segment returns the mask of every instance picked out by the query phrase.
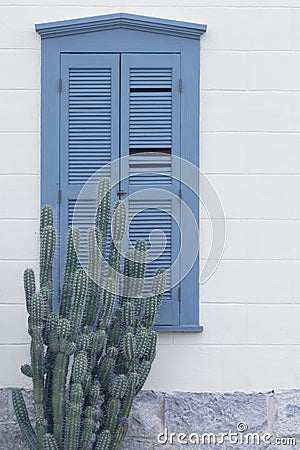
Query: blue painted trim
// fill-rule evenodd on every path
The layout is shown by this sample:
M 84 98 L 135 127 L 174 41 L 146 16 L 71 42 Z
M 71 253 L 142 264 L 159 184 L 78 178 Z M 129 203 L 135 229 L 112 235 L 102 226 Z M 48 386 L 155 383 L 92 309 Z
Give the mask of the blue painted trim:
M 199 168 L 200 161 L 199 142 L 200 106 L 200 41 L 189 41 L 185 40 L 185 47 L 181 54 L 181 75 L 183 82 L 183 88 L 181 96 L 181 157 Z M 181 305 L 180 324 L 182 327 L 191 326 L 199 327 L 199 309 L 200 305 L 199 298 L 199 256 L 187 276 L 181 280 Z M 199 200 L 195 194 L 182 182 L 182 201 L 191 209 L 199 227 Z M 189 235 L 191 245 L 196 245 L 199 240 L 199 235 L 193 235 Z M 189 224 L 184 222 L 186 217 L 182 216 L 182 226 L 188 230 Z M 199 181 L 193 180 L 193 185 L 199 185 Z
M 55 22 L 36 24 L 35 29 L 43 38 L 50 38 L 68 35 L 101 31 L 117 28 L 124 28 L 163 34 L 172 35 L 193 39 L 199 39 L 202 34 L 206 32 L 207 26 L 202 24 L 192 23 L 166 19 L 161 19 L 152 17 L 136 15 L 124 13 L 113 14 L 89 17 L 75 19 Z
M 60 173 L 59 150 L 60 118 L 59 106 L 58 83 L 60 75 L 60 54 L 54 50 L 51 45 L 46 45 L 42 41 L 41 74 L 41 169 L 41 207 L 45 204 L 50 204 L 54 211 L 54 223 L 57 234 L 56 250 L 54 255 L 53 286 L 54 307 L 57 308 L 57 299 L 59 287 L 59 257 L 60 239 L 59 216 L 59 203 Z
M 195 332 L 200 333 L 198 332 L 203 332 L 203 326 L 199 325 L 194 325 L 190 326 L 186 325 L 181 325 L 183 326 L 154 326 L 154 329 L 159 332 Z

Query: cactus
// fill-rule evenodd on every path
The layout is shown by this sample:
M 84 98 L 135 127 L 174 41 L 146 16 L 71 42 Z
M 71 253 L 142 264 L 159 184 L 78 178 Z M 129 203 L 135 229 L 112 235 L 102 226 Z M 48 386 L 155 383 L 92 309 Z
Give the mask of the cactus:
M 72 298 L 73 284 L 76 271 L 77 259 L 77 252 L 79 245 L 79 230 L 74 227 L 70 227 L 68 232 L 67 243 L 66 266 L 65 265 L 64 279 L 62 289 L 62 297 L 60 305 L 60 313 L 62 317 L 68 318 L 69 316 L 72 302 Z
M 43 228 L 42 234 L 40 238 L 41 239 L 40 248 L 40 281 L 41 287 L 52 284 L 52 270 L 55 245 L 56 238 L 55 234 L 55 230 L 52 225 L 48 225 Z
M 44 205 L 42 208 L 40 218 L 40 236 L 42 236 L 43 231 L 46 226 L 53 226 L 54 224 L 53 210 L 51 206 L 49 205 Z
M 111 448 L 111 450 L 118 450 L 120 449 L 125 436 L 128 428 L 128 423 L 126 419 L 123 419 L 119 424 L 115 433 L 113 437 L 113 442 Z
M 83 319 L 83 323 L 91 328 L 93 328 L 96 319 L 100 301 L 100 296 L 101 292 L 99 286 L 100 276 L 102 263 L 96 237 L 97 230 L 93 228 L 89 230 L 89 268 L 88 272 L 89 274 L 86 305 Z
M 21 390 L 17 389 L 13 389 L 12 394 L 12 398 L 14 409 L 21 431 L 26 443 L 31 450 L 39 450 L 37 437 L 31 424 L 29 420 L 28 414 L 24 399 Z
M 121 351 L 123 355 L 127 361 L 130 361 L 134 359 L 136 355 L 136 339 L 135 335 L 131 332 L 127 332 L 124 336 L 121 343 Z
M 55 440 L 54 436 L 48 433 L 46 433 L 43 440 L 43 450 L 59 450 L 57 443 Z
M 42 208 L 40 226 L 40 283 L 36 284 L 33 269 L 26 269 L 24 273 L 24 285 L 28 322 L 28 331 L 31 337 L 30 355 L 32 363 L 21 365 L 21 372 L 33 381 L 35 430 L 30 421 L 21 391 L 13 390 L 13 403 L 19 425 L 26 443 L 30 450 L 120 450 L 128 427 L 128 419 L 134 398 L 142 387 L 149 373 L 156 351 L 157 335 L 152 327 L 160 305 L 165 287 L 165 272 L 160 269 L 154 278 L 152 292 L 144 296 L 143 291 L 146 263 L 146 242 L 140 239 L 126 252 L 125 259 L 121 255 L 122 241 L 126 227 L 126 209 L 123 201 L 118 201 L 114 208 L 111 223 L 112 238 L 107 262 L 106 253 L 111 205 L 110 183 L 106 177 L 100 180 L 98 191 L 98 204 L 94 226 L 89 231 L 89 261 L 88 272 L 78 266 L 79 229 L 72 227 L 68 232 L 65 269 L 61 293 L 57 303 L 59 311 L 54 311 L 52 303 L 54 293 L 52 283 L 52 277 L 56 238 L 52 208 L 48 204 Z
M 117 398 L 111 397 L 110 399 L 109 397 L 106 413 L 106 418 L 105 423 L 106 429 L 108 429 L 112 435 L 114 432 L 117 424 L 118 416 L 120 411 L 121 405 L 121 401 Z
M 26 376 L 30 378 L 33 378 L 33 374 L 32 367 L 30 364 L 24 364 L 22 365 L 21 366 L 21 372 Z
M 86 352 L 82 351 L 75 356 L 73 365 L 71 381 L 76 384 L 77 383 L 81 383 L 83 382 L 86 375 L 87 369 L 87 356 Z
M 116 292 L 117 291 L 116 284 L 112 279 L 108 279 L 105 285 L 104 291 L 103 294 L 103 301 L 102 310 L 99 322 L 99 327 L 103 329 L 104 328 L 106 328 L 110 320 L 113 309 L 115 304 Z
M 116 376 L 110 380 L 110 385 L 109 383 L 108 391 L 110 395 L 116 398 L 122 399 L 125 395 L 127 390 L 128 380 L 127 382 L 127 377 L 123 374 Z
M 103 389 L 105 389 L 108 384 L 113 373 L 113 371 L 115 363 L 114 358 L 106 356 L 102 364 L 101 363 L 98 372 L 98 379 Z
M 145 355 L 145 359 L 148 361 L 153 362 L 156 353 L 157 339 L 157 334 L 156 332 L 152 330 L 149 334 L 148 337 L 148 343 Z
M 25 269 L 23 278 L 24 280 L 24 285 L 26 304 L 27 310 L 30 315 L 32 297 L 36 290 L 35 275 L 33 270 L 28 268 L 29 269 Z
M 90 333 L 89 338 L 88 357 L 88 361 L 90 369 L 94 376 L 95 370 L 96 364 L 103 351 L 106 344 L 106 334 L 105 330 L 98 330 L 98 331 Z
M 87 288 L 87 275 L 84 269 L 77 269 L 74 280 L 73 299 L 70 312 L 71 334 L 71 339 L 75 340 L 81 325 L 81 322 L 83 314 L 85 299 Z
M 83 404 L 83 391 L 81 383 L 75 383 L 71 385 L 70 398 L 70 403 L 68 411 L 66 420 L 65 433 L 65 437 L 64 450 L 70 450 L 76 449 L 78 448 L 80 432 L 80 428 L 81 412 Z
M 101 431 L 97 437 L 97 439 L 94 448 L 96 450 L 109 450 L 109 446 L 111 441 L 111 434 L 109 430 L 105 429 L 106 430 Z
M 82 450 L 87 450 L 89 447 L 95 427 L 95 422 L 97 415 L 97 411 L 94 407 L 90 406 L 87 406 L 84 412 L 83 421 L 83 425 L 79 448 Z
M 143 323 L 146 328 L 150 328 L 153 324 L 156 315 L 159 302 L 159 299 L 157 295 L 151 295 L 146 298 L 144 312 L 144 318 Z

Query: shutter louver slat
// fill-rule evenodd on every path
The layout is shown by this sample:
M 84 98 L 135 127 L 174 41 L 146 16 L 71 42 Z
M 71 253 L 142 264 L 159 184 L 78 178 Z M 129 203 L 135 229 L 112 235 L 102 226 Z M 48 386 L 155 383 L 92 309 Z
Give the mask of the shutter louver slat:
M 171 152 L 172 142 L 172 68 L 152 68 L 146 69 L 134 68 L 130 68 L 129 77 L 129 85 L 130 89 L 129 100 L 129 146 L 130 150 L 139 149 L 143 154 L 130 155 L 130 165 L 129 169 L 131 185 L 141 185 L 139 184 L 151 185 L 170 184 L 171 168 L 171 160 L 170 156 L 159 153 L 154 153 L 159 149 L 169 149 Z M 168 92 L 160 92 L 161 89 L 166 89 Z M 152 153 L 145 151 L 152 148 Z M 134 91 L 139 88 L 138 92 Z
M 150 68 L 146 70 L 138 68 L 130 68 L 129 75 L 129 84 L 130 88 L 129 101 L 129 149 L 136 148 L 160 147 L 171 148 L 172 142 L 172 68 Z M 169 92 L 154 92 L 160 89 L 167 89 Z M 139 92 L 134 91 L 138 88 Z
M 129 234 L 130 239 L 133 245 L 139 239 L 146 239 L 148 249 L 147 256 L 147 266 L 146 277 L 153 277 L 158 268 L 169 268 L 172 264 L 172 205 L 171 200 L 155 201 L 133 200 L 129 202 L 129 219 L 130 223 Z M 167 291 L 164 295 L 164 301 L 171 301 L 170 283 L 171 283 L 170 277 L 167 277 L 166 282 Z M 145 283 L 145 293 L 151 293 L 151 281 Z M 157 234 L 152 233 L 154 229 L 159 229 L 161 233 Z M 148 251 L 152 245 L 152 251 Z M 151 234 L 151 243 L 149 240 Z
M 85 183 L 91 175 L 101 167 L 109 163 L 111 159 L 111 68 L 85 68 L 79 69 L 69 68 L 69 184 Z

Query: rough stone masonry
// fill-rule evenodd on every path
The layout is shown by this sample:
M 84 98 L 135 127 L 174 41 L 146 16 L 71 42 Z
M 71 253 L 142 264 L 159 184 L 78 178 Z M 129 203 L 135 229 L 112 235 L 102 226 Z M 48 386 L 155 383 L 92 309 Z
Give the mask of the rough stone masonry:
M 286 390 L 281 391 L 262 393 L 227 393 L 223 394 L 174 392 L 170 393 L 143 391 L 136 397 L 131 414 L 128 434 L 123 446 L 123 450 L 175 450 L 187 448 L 198 450 L 202 449 L 219 450 L 300 450 L 300 390 Z M 213 433 L 219 437 L 224 433 L 237 431 L 237 425 L 242 423 L 247 425 L 246 433 L 272 434 L 271 444 L 243 444 L 231 443 L 225 437 L 225 442 L 221 444 L 180 444 L 175 439 L 171 445 L 169 438 L 167 443 L 158 443 L 157 439 L 158 433 L 178 433 L 182 432 L 187 434 L 194 433 L 200 435 L 204 433 Z M 0 450 L 12 450 L 25 449 L 13 410 L 11 396 L 11 389 L 0 389 Z M 31 391 L 23 391 L 30 415 L 34 415 Z M 281 443 L 275 443 L 276 438 L 280 439 Z

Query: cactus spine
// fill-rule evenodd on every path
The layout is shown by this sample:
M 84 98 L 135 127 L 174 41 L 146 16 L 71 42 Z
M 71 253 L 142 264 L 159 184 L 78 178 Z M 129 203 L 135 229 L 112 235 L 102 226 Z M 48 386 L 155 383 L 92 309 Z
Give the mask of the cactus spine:
M 53 225 L 53 210 L 48 204 L 42 208 L 40 226 L 40 283 L 37 287 L 33 270 L 27 268 L 24 273 L 24 286 L 28 320 L 28 331 L 31 337 L 31 364 L 24 364 L 21 368 L 22 373 L 33 380 L 35 428 L 31 425 L 21 391 L 15 389 L 12 394 L 14 408 L 24 439 L 30 450 L 120 450 L 128 425 L 128 419 L 134 398 L 145 382 L 155 356 L 157 336 L 152 328 L 165 288 L 165 273 L 160 269 L 155 276 L 151 292 L 145 298 L 143 292 L 146 264 L 146 242 L 138 239 L 133 248 L 129 249 L 122 262 L 121 246 L 126 227 L 126 209 L 123 201 L 118 201 L 114 208 L 111 222 L 112 238 L 106 262 L 107 239 L 110 220 L 111 196 L 109 179 L 103 178 L 98 187 L 98 204 L 94 227 L 89 230 L 89 265 L 87 273 L 83 268 L 77 268 L 78 262 L 79 230 L 73 227 L 68 230 L 66 261 L 61 295 L 58 300 L 59 312 L 53 311 L 52 300 L 53 295 L 52 276 L 56 237 Z

